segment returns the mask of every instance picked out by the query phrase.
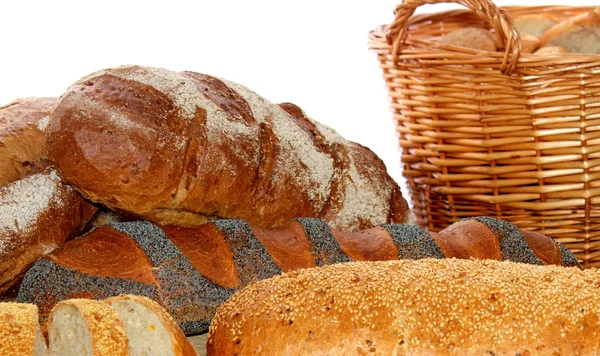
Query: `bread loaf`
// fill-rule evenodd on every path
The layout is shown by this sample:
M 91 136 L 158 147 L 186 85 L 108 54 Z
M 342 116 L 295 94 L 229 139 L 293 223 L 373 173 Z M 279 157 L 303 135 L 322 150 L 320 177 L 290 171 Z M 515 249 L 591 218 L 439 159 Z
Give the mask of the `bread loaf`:
M 43 255 L 62 245 L 68 237 L 78 233 L 96 209 L 71 188 L 63 184 L 57 175 L 48 165 L 46 160 L 44 130 L 48 120 L 48 116 L 57 99 L 50 98 L 31 98 L 18 100 L 0 108 L 0 296 L 16 284 L 30 265 Z
M 53 309 L 50 318 L 48 332 L 50 355 L 55 356 L 85 356 L 100 355 L 129 356 L 129 348 L 123 325 L 118 313 L 106 303 L 85 299 L 70 299 L 58 303 Z
M 296 271 L 254 283 L 235 294 L 219 308 L 211 324 L 207 344 L 208 355 L 421 355 L 596 355 L 600 352 L 600 272 L 595 269 L 582 270 L 557 266 L 537 266 L 506 261 L 449 259 L 443 260 L 426 259 L 417 261 L 357 262 Z
M 494 35 L 490 31 L 481 28 L 467 27 L 449 33 L 440 38 L 439 43 L 452 45 L 485 51 L 495 52 L 497 48 Z
M 0 303 L 0 355 L 7 356 L 46 356 L 47 345 L 40 328 L 38 321 L 38 308 L 34 305 L 30 304 L 12 303 Z
M 530 35 L 534 36 L 538 38 L 542 36 L 546 31 L 554 26 L 560 22 L 560 18 L 557 17 L 551 14 L 544 13 L 540 14 L 525 15 L 519 16 L 514 19 L 515 26 L 518 31 L 521 35 Z
M 108 304 L 117 311 L 122 322 L 129 342 L 130 356 L 148 356 L 152 355 L 171 356 L 193 356 L 197 355 L 192 345 L 172 318 L 159 304 L 147 298 L 138 296 L 129 295 L 125 295 L 107 299 L 103 301 Z
M 130 295 L 123 295 L 100 301 L 84 299 L 73 299 L 60 302 L 55 306 L 50 315 L 51 323 L 49 329 L 50 348 L 47 352 L 46 342 L 40 328 L 37 308 L 34 304 L 0 303 L 0 356 L 13 356 L 29 355 L 34 356 L 58 355 L 62 356 L 109 355 L 148 356 L 154 355 L 169 356 L 195 356 L 196 352 L 174 321 L 161 306 L 149 299 L 143 297 Z
M 27 273 L 21 285 L 17 301 L 38 304 L 43 320 L 56 301 L 78 297 L 103 299 L 114 295 L 129 294 L 143 295 L 158 302 L 166 308 L 187 335 L 206 330 L 217 308 L 238 289 L 251 283 L 291 270 L 359 260 L 373 261 L 382 260 L 456 257 L 505 260 L 542 265 L 580 266 L 572 253 L 548 237 L 537 233 L 520 231 L 515 225 L 497 219 L 480 217 L 456 223 L 436 234 L 413 225 L 388 224 L 357 232 L 343 232 L 329 227 L 323 220 L 311 218 L 296 219 L 277 229 L 265 229 L 240 220 L 218 220 L 195 228 L 159 227 L 148 222 L 125 222 L 97 228 L 88 235 L 72 241 L 35 264 Z
M 128 66 L 100 71 L 83 78 L 68 89 L 51 115 L 47 133 L 48 151 L 61 176 L 91 200 L 163 224 L 194 226 L 214 218 L 240 218 L 265 227 L 276 227 L 295 217 L 321 217 L 337 228 L 355 230 L 385 223 L 406 222 L 407 206 L 398 186 L 389 176 L 382 161 L 366 148 L 346 140 L 333 130 L 307 118 L 300 109 L 290 104 L 283 107 L 271 103 L 239 84 L 193 72 L 178 73 L 158 68 Z
M 561 22 L 549 29 L 540 37 L 541 47 L 552 46 L 560 46 L 565 48 L 572 53 L 579 53 L 600 54 L 600 9 L 580 14 Z

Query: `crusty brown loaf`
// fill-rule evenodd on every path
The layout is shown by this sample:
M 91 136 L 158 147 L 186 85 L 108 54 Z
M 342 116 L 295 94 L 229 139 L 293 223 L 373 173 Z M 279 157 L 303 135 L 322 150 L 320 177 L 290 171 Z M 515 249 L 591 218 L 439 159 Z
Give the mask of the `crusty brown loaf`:
M 56 98 L 30 98 L 17 100 L 0 108 L 0 296 L 16 284 L 29 266 L 43 255 L 62 245 L 68 237 L 78 233 L 96 209 L 92 205 L 84 201 L 80 195 L 71 188 L 61 183 L 60 179 L 54 171 L 47 166 L 44 139 L 44 131 L 51 108 L 56 104 Z
M 427 259 L 416 261 L 357 262 L 296 271 L 255 283 L 241 290 L 220 307 L 211 324 L 207 344 L 208 355 L 412 355 L 590 355 L 600 353 L 600 272 L 595 269 L 582 270 L 557 266 L 539 266 L 490 260 Z
M 158 68 L 128 66 L 100 71 L 83 78 L 68 89 L 53 112 L 47 130 L 48 151 L 61 176 L 87 197 L 110 207 L 124 210 L 158 223 L 194 226 L 214 218 L 241 218 L 262 226 L 275 227 L 294 217 L 322 217 L 336 227 L 346 230 L 356 230 L 384 223 L 406 222 L 407 206 L 398 186 L 388 175 L 382 162 L 370 150 L 344 139 L 331 129 L 309 119 L 297 108 L 290 104 L 279 106 L 271 103 L 239 84 L 193 72 L 178 73 Z
M 495 52 L 497 49 L 494 35 L 489 31 L 485 29 L 472 27 L 468 27 L 456 30 L 449 33 L 440 38 L 439 43 L 452 45 L 475 49 L 485 51 Z
M 540 265 L 549 264 L 568 266 L 579 266 L 573 254 L 547 236 L 521 231 L 513 224 L 496 219 L 481 217 L 459 222 L 435 234 L 413 225 L 389 224 L 357 232 L 343 232 L 329 227 L 323 220 L 307 218 L 293 220 L 276 229 L 266 229 L 238 220 L 219 220 L 193 228 L 185 228 L 169 226 L 160 228 L 148 222 L 124 222 L 98 228 L 86 236 L 72 241 L 34 265 L 27 273 L 19 290 L 18 301 L 39 304 L 42 320 L 57 301 L 77 297 L 101 299 L 120 294 L 144 295 L 162 304 L 188 334 L 200 332 L 206 329 L 217 307 L 241 287 L 286 271 L 358 260 L 374 261 L 379 260 L 436 258 L 450 257 L 507 260 Z
M 0 186 L 3 186 L 29 174 L 31 170 L 40 165 L 46 157 L 44 131 L 48 122 L 50 112 L 57 102 L 57 98 L 22 98 L 0 107 Z

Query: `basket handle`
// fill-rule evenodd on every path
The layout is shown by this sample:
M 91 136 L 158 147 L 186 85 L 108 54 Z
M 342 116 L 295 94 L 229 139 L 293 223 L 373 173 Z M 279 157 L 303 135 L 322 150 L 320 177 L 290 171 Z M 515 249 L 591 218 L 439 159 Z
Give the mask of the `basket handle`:
M 521 43 L 518 31 L 516 29 L 512 18 L 506 9 L 499 8 L 489 0 L 404 0 L 395 9 L 395 19 L 390 26 L 387 36 L 388 44 L 392 45 L 392 54 L 394 63 L 396 62 L 401 50 L 401 47 L 407 36 L 407 26 L 408 20 L 414 13 L 417 7 L 426 4 L 449 3 L 455 3 L 463 5 L 489 21 L 496 31 L 496 42 L 506 47 L 503 59 L 501 69 L 502 74 L 510 75 L 516 68 L 521 51 Z

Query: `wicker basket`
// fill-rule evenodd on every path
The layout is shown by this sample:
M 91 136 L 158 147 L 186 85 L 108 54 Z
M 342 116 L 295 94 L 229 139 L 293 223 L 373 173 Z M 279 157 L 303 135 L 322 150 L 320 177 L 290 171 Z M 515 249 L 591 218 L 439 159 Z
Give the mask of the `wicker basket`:
M 400 139 L 403 173 L 408 182 L 411 200 L 417 223 L 433 231 L 437 231 L 464 217 L 482 215 L 494 216 L 513 222 L 523 229 L 539 231 L 560 241 L 576 255 L 585 267 L 600 265 L 600 55 L 565 54 L 557 55 L 520 54 L 520 38 L 512 20 L 513 16 L 544 12 L 570 16 L 594 9 L 590 7 L 498 7 L 486 0 L 456 0 L 469 9 L 412 16 L 418 6 L 446 1 L 436 0 L 405 0 L 396 10 L 396 19 L 391 25 L 381 26 L 370 33 L 370 47 L 377 53 L 388 89 Z M 486 52 L 439 44 L 434 40 L 439 36 L 462 27 L 481 27 L 495 30 L 499 48 L 505 48 L 505 52 Z

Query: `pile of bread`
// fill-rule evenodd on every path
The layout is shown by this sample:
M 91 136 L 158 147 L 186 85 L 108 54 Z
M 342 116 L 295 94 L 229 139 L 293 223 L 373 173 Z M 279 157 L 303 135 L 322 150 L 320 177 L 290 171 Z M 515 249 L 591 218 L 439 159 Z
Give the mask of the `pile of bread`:
M 599 281 L 596 271 L 582 271 L 573 255 L 555 240 L 488 216 L 461 221 L 436 234 L 408 224 L 409 211 L 398 187 L 374 153 L 313 120 L 294 104 L 273 104 L 239 84 L 202 74 L 136 66 L 126 66 L 92 73 L 72 85 L 59 99 L 22 99 L 0 109 L 0 295 L 21 281 L 17 301 L 39 306 L 42 333 L 48 331 L 51 355 L 154 354 L 194 355 L 181 335 L 210 329 L 208 352 L 217 355 L 288 354 L 419 354 L 584 353 L 598 349 L 596 333 L 600 332 Z M 4 354 L 16 353 L 7 347 L 23 347 L 23 354 L 41 353 L 46 346 L 35 322 L 38 308 L 10 304 L 0 314 L 0 350 Z M 145 298 L 125 297 L 109 299 L 122 294 L 142 295 L 159 303 L 173 318 Z M 104 303 L 72 298 L 107 299 L 116 312 Z M 21 343 L 5 341 L 22 334 Z M 111 351 L 101 350 L 109 339 Z M 178 329 L 173 335 L 164 329 Z
M 600 8 L 593 11 L 586 12 L 572 17 L 561 18 L 553 14 L 545 13 L 518 16 L 514 20 L 515 26 L 520 35 L 521 45 L 521 53 L 531 53 L 543 55 L 571 53 L 594 54 L 600 54 Z M 439 39 L 440 43 L 493 52 L 498 50 L 495 35 L 486 29 L 471 27 L 467 27 L 447 33 Z
M 0 335 L 2 355 L 27 355 L 42 356 L 51 355 L 55 356 L 68 355 L 134 355 L 138 356 L 157 355 L 171 356 L 180 355 L 196 355 L 195 350 L 168 313 L 157 303 L 147 298 L 133 295 L 124 295 L 100 301 L 85 299 L 73 299 L 62 301 L 56 305 L 51 314 L 48 331 L 49 349 L 45 340 L 38 322 L 37 305 L 17 303 L 0 303 Z

